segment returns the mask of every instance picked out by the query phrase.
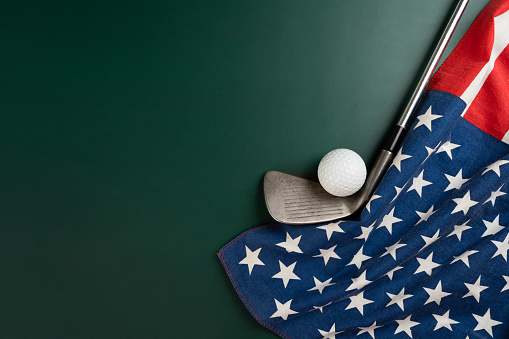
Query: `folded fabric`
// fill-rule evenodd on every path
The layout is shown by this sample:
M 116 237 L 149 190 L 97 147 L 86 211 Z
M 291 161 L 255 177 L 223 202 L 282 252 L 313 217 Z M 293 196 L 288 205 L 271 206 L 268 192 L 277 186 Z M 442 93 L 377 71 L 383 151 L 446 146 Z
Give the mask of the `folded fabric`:
M 284 338 L 405 338 L 428 338 L 433 335 L 444 338 L 500 338 L 509 336 L 509 184 L 509 0 L 493 0 L 480 14 L 461 41 L 435 75 L 417 111 L 417 116 L 391 166 L 357 221 L 344 221 L 304 226 L 277 224 L 262 226 L 243 233 L 220 250 L 218 255 L 239 296 L 252 314 L 261 324 Z

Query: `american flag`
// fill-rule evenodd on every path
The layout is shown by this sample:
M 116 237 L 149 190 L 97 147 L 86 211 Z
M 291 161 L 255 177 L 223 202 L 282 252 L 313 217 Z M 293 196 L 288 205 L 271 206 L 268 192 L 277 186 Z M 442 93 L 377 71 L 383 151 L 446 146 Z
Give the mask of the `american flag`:
M 247 231 L 222 248 L 218 254 L 238 294 L 254 317 L 264 326 L 284 338 L 431 338 L 509 338 L 509 47 L 509 0 L 494 0 L 480 14 L 453 52 L 435 75 L 419 107 L 415 121 L 384 178 L 362 213 L 359 221 L 340 221 L 310 226 L 268 225 Z

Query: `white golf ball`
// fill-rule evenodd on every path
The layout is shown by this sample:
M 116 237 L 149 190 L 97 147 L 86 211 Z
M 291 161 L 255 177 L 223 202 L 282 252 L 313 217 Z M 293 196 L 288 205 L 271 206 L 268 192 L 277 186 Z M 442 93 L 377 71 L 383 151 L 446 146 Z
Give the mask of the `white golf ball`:
M 348 149 L 336 149 L 326 154 L 319 163 L 318 172 L 318 178 L 320 183 L 325 190 L 331 194 L 336 196 L 343 197 L 351 195 L 357 192 L 363 185 L 365 181 L 367 173 L 365 163 L 359 155 L 353 151 Z

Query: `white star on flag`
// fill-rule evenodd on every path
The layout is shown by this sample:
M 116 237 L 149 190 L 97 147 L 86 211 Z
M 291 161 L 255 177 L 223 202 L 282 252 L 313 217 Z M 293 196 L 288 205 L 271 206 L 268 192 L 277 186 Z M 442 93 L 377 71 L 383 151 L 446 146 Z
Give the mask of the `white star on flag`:
M 493 207 L 495 204 L 496 198 L 497 198 L 506 194 L 505 192 L 501 192 L 503 185 L 496 191 L 492 192 L 490 198 L 487 199 L 484 204 L 488 203 L 486 202 L 491 202 Z
M 493 235 L 504 229 L 504 226 L 501 226 L 499 222 L 499 216 L 501 215 L 497 215 L 497 217 L 491 222 L 490 222 L 486 220 L 482 220 L 486 227 L 486 231 L 483 233 L 481 237 L 490 236 L 488 235 Z
M 359 327 L 360 331 L 357 333 L 357 337 L 358 336 L 364 333 L 368 333 L 373 339 L 375 338 L 375 334 L 374 333 L 375 329 L 382 327 L 383 326 L 376 326 L 376 320 L 371 326 L 367 327 Z
M 357 268 L 360 268 L 361 267 L 363 262 L 371 258 L 370 256 L 367 256 L 363 254 L 363 252 L 364 244 L 354 256 L 349 264 L 346 265 L 346 266 L 355 264 Z
M 264 265 L 264 264 L 258 257 L 259 254 L 261 250 L 261 247 L 254 251 L 251 251 L 246 245 L 245 247 L 246 253 L 246 257 L 241 261 L 238 263 L 248 265 L 249 273 L 250 276 L 252 271 L 255 265 Z
M 469 229 L 472 227 L 467 225 L 470 221 L 471 220 L 467 220 L 466 222 L 461 225 L 456 225 L 454 226 L 454 230 L 446 237 L 449 237 L 455 235 L 457 236 L 459 242 L 460 240 L 461 242 L 461 236 L 464 231 Z
M 425 161 L 435 152 L 440 145 L 440 143 L 438 144 L 433 148 L 430 148 L 426 146 L 425 147 L 425 148 L 427 152 L 428 153 L 426 159 L 425 157 Z
M 361 239 L 366 240 L 371 232 L 374 228 L 374 226 L 376 222 L 374 222 L 374 223 L 367 227 L 361 226 L 361 230 L 362 234 L 357 237 L 354 238 L 356 239 Z
M 318 290 L 321 295 L 322 293 L 324 288 L 330 286 L 334 285 L 336 283 L 331 283 L 329 282 L 333 279 L 331 278 L 330 278 L 327 280 L 323 282 L 322 282 L 315 277 L 313 277 L 314 279 L 315 287 L 314 287 L 306 291 L 309 291 Z
M 419 120 L 414 128 L 415 129 L 416 129 L 420 126 L 425 126 L 430 130 L 428 131 L 432 131 L 432 121 L 436 119 L 443 117 L 441 116 L 432 114 L 432 107 L 430 106 L 425 113 L 417 117 L 418 121 Z
M 445 174 L 446 177 L 449 182 L 449 184 L 445 190 L 443 191 L 445 192 L 454 189 L 459 189 L 470 179 L 464 179 L 462 176 L 462 169 L 460 169 L 456 175 L 457 176 L 451 176 L 447 174 Z
M 477 204 L 477 202 L 470 199 L 470 191 L 468 191 L 464 196 L 463 198 L 458 198 L 452 199 L 457 205 L 451 213 L 452 214 L 461 211 L 466 215 L 471 207 Z
M 392 234 L 392 225 L 395 223 L 402 221 L 402 219 L 400 219 L 394 216 L 395 208 L 396 207 L 394 207 L 389 214 L 385 215 L 381 223 L 378 227 L 380 228 L 382 227 L 386 227 L 390 234 Z
M 369 211 L 367 212 L 371 212 L 370 210 L 372 201 L 376 200 L 377 199 L 381 198 L 381 196 L 377 195 L 373 195 L 366 205 L 366 207 L 365 208 Z
M 505 276 L 504 274 L 503 278 L 505 279 L 506 285 L 502 288 L 501 292 L 508 290 L 509 290 L 509 276 Z
M 406 244 L 400 244 L 401 239 L 399 241 L 391 246 L 387 247 L 385 247 L 386 250 L 387 251 L 380 256 L 382 257 L 389 254 L 393 257 L 394 260 L 396 260 L 396 250 L 402 247 L 406 246 Z
M 329 331 L 325 331 L 318 329 L 319 333 L 324 337 L 321 339 L 336 339 L 336 334 L 339 334 L 343 331 L 337 332 L 336 333 L 335 327 L 335 323 L 334 323 Z
M 364 271 L 361 275 L 356 278 L 352 278 L 353 283 L 345 290 L 347 291 L 351 290 L 360 289 L 362 288 L 373 281 L 366 280 L 366 271 Z
M 507 234 L 505 238 L 502 242 L 494 240 L 492 240 L 493 244 L 497 247 L 497 251 L 495 253 L 492 257 L 492 259 L 499 255 L 501 255 L 507 263 L 507 253 L 509 250 L 509 234 Z
M 447 312 L 442 315 L 438 315 L 434 314 L 433 315 L 437 322 L 437 324 L 434 329 L 434 331 L 435 331 L 443 327 L 447 328 L 451 331 L 453 331 L 451 327 L 452 324 L 456 324 L 460 323 L 454 320 L 449 317 L 450 310 L 447 311 Z
M 418 194 L 421 198 L 422 196 L 422 191 L 423 187 L 427 186 L 432 184 L 432 183 L 423 179 L 424 171 L 423 169 L 418 176 L 419 177 L 413 178 L 413 182 L 409 189 L 406 191 L 409 192 L 415 190 Z
M 344 232 L 339 226 L 339 224 L 342 222 L 335 222 L 325 225 L 316 227 L 319 229 L 325 230 L 327 235 L 327 239 L 330 240 L 331 237 L 334 232 L 344 233 Z
M 428 154 L 426 159 L 431 155 L 436 148 L 435 149 L 425 146 L 425 148 Z
M 480 300 L 480 293 L 484 290 L 488 288 L 488 286 L 485 286 L 481 285 L 481 276 L 479 276 L 479 277 L 475 283 L 473 284 L 464 283 L 468 289 L 469 291 L 468 293 L 463 296 L 463 298 L 469 297 L 470 296 L 474 297 L 477 301 L 479 304 Z
M 435 242 L 439 237 L 439 230 L 437 230 L 435 234 L 431 237 L 427 237 L 423 235 L 421 235 L 422 238 L 425 243 L 425 246 L 424 244 L 423 249 Z
M 438 305 L 440 305 L 441 299 L 451 294 L 452 293 L 444 292 L 443 293 L 441 281 L 439 281 L 437 285 L 434 289 L 423 287 L 426 292 L 428 293 L 429 297 L 427 301 L 426 301 L 424 305 L 428 304 L 429 303 L 434 302 Z
M 411 158 L 413 156 L 402 154 L 402 148 L 400 148 L 397 154 L 394 158 L 391 166 L 394 166 L 400 173 L 401 171 L 401 161 Z
M 490 309 L 488 309 L 484 316 L 480 316 L 475 314 L 472 314 L 477 322 L 478 322 L 477 326 L 474 329 L 474 331 L 480 330 L 484 330 L 487 332 L 493 337 L 493 327 L 502 324 L 502 322 L 494 320 L 491 317 Z
M 499 177 L 501 176 L 500 167 L 507 164 L 509 161 L 505 160 L 499 160 L 487 167 L 485 171 L 481 174 L 483 175 L 488 172 L 491 171 L 495 172 L 498 176 Z
M 301 237 L 301 236 L 298 237 L 294 239 L 293 240 L 287 231 L 286 236 L 286 240 L 287 241 L 276 244 L 278 246 L 285 248 L 288 253 L 294 252 L 299 253 L 303 253 L 299 247 L 298 245 L 300 241 Z
M 456 257 L 455 258 L 452 262 L 451 260 L 451 264 L 460 260 L 468 267 L 470 267 L 469 262 L 469 256 L 479 252 L 476 250 L 468 250 Z
M 284 304 L 282 304 L 276 299 L 274 299 L 276 306 L 277 310 L 270 318 L 280 317 L 284 320 L 286 321 L 289 315 L 299 313 L 290 309 L 291 305 L 292 299 L 288 301 Z
M 314 257 L 321 257 L 324 259 L 324 263 L 326 266 L 330 258 L 341 259 L 334 251 L 337 245 L 335 245 L 327 249 L 320 249 L 318 250 L 322 253 L 321 254 L 313 256 Z
M 350 303 L 346 308 L 345 310 L 355 308 L 363 315 L 364 308 L 363 307 L 368 304 L 374 302 L 371 300 L 365 299 L 363 295 L 364 291 L 363 291 L 358 294 L 349 298 L 351 302 Z
M 394 188 L 396 192 L 396 193 L 394 197 L 391 201 L 391 203 L 397 198 L 403 189 L 404 188 L 400 187 L 402 188 L 398 187 L 395 186 Z
M 324 305 L 320 306 L 313 306 L 314 309 L 316 309 L 320 310 L 321 313 L 323 313 L 323 308 L 332 304 L 332 301 Z
M 401 269 L 403 269 L 403 267 L 399 266 L 397 266 L 386 274 L 389 278 L 391 281 L 393 278 L 393 276 L 395 272 Z
M 405 288 L 401 288 L 403 289 L 396 295 L 386 292 L 387 294 L 391 299 L 391 301 L 385 306 L 387 307 L 391 305 L 396 304 L 400 307 L 403 312 L 404 310 L 404 300 L 413 296 L 413 295 L 408 294 L 404 294 L 404 292 Z
M 449 141 L 447 141 L 440 146 L 437 152 L 437 154 L 442 152 L 446 152 L 446 153 L 450 158 L 452 161 L 452 150 L 458 147 L 460 147 L 460 145 L 452 143 Z
M 432 268 L 433 269 L 441 265 L 436 263 L 432 262 L 433 253 L 432 251 L 426 259 L 418 258 L 417 259 L 419 263 L 419 267 L 417 269 L 414 274 L 421 273 L 419 272 L 424 272 L 431 276 L 432 272 Z
M 397 334 L 401 332 L 405 332 L 409 337 L 413 338 L 412 335 L 411 328 L 420 324 L 420 323 L 412 321 L 411 320 L 411 315 L 408 316 L 408 317 L 402 320 L 395 320 L 398 324 L 398 326 L 394 334 Z
M 435 213 L 436 211 L 432 210 L 434 209 L 434 206 L 431 206 L 429 210 L 426 212 L 424 212 L 414 211 L 419 215 L 420 219 L 415 225 L 416 225 L 424 221 L 428 221 L 429 217 Z
M 289 266 L 285 266 L 280 260 L 279 262 L 280 268 L 280 272 L 271 277 L 273 278 L 277 278 L 282 279 L 285 288 L 286 288 L 290 280 L 300 280 L 300 279 L 293 271 L 297 262 L 295 262 Z

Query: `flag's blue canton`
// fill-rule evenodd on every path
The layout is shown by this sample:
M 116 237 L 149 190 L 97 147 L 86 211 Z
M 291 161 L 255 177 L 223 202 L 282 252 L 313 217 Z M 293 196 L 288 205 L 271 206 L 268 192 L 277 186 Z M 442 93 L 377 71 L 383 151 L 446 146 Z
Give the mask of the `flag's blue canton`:
M 441 338 L 501 338 L 509 335 L 509 193 L 509 145 L 487 135 L 460 117 L 465 105 L 459 98 L 445 93 L 432 91 L 426 94 L 416 119 L 394 161 L 371 200 L 362 213 L 360 221 L 345 221 L 309 226 L 290 226 L 281 224 L 261 227 L 244 233 L 222 249 L 219 255 L 239 295 L 256 319 L 284 338 L 429 338 L 433 336 Z

